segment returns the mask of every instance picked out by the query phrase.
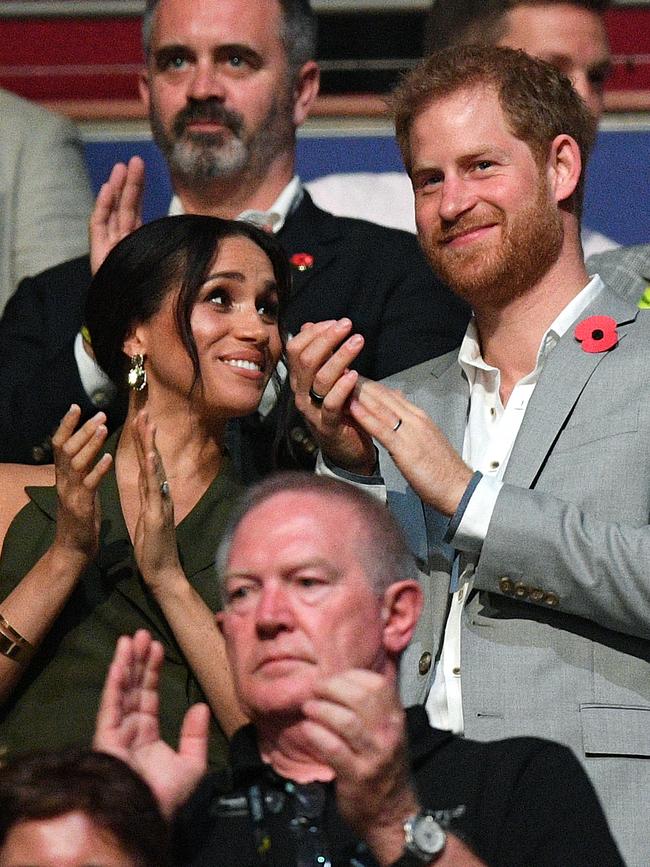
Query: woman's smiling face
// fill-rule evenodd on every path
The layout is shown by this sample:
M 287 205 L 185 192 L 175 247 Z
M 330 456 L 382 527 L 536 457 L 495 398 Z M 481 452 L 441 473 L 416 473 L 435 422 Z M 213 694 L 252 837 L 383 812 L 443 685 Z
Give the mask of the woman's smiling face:
M 246 236 L 228 236 L 220 241 L 218 252 L 199 291 L 190 316 L 190 325 L 198 356 L 200 380 L 193 389 L 195 377 L 192 361 L 179 335 L 174 312 L 178 290 L 169 293 L 157 313 L 133 330 L 140 344 L 137 350 L 145 355 L 149 400 L 192 400 L 193 404 L 203 405 L 206 412 L 227 418 L 249 414 L 255 410 L 282 351 L 278 322 L 278 302 L 277 287 L 272 265 L 266 254 Z M 125 344 L 125 351 L 133 355 L 130 337 Z

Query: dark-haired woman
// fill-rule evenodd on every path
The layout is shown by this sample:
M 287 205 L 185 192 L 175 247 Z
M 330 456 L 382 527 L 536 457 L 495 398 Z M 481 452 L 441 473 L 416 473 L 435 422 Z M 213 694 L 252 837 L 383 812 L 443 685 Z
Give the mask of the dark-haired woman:
M 12 752 L 35 747 L 56 747 L 70 743 L 90 743 L 102 683 L 118 636 L 146 626 L 166 648 L 161 705 L 162 736 L 175 743 L 186 708 L 206 694 L 219 725 L 213 726 L 212 762 L 225 759 L 225 737 L 242 722 L 212 612 L 219 606 L 212 559 L 239 485 L 223 445 L 227 421 L 255 410 L 283 349 L 278 316 L 289 290 L 289 268 L 275 238 L 245 223 L 198 216 L 179 216 L 152 222 L 123 239 L 109 254 L 90 285 L 86 320 L 96 360 L 115 382 L 129 383 L 128 414 L 124 428 L 108 439 L 101 411 L 79 428 L 79 409 L 73 405 L 53 437 L 57 487 L 30 489 L 31 502 L 16 516 L 5 538 L 0 571 L 0 748 Z

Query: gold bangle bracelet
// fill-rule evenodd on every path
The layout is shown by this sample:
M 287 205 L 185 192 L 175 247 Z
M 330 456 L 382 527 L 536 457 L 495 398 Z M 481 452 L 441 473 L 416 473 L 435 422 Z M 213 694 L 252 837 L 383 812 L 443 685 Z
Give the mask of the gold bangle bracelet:
M 19 644 L 8 637 L 2 632 L 0 630 L 0 654 L 17 662 L 23 662 L 24 648 Z
M 4 617 L 0 613 L 0 654 L 17 662 L 23 663 L 27 662 L 34 649 L 30 642 L 26 639 L 12 627 Z

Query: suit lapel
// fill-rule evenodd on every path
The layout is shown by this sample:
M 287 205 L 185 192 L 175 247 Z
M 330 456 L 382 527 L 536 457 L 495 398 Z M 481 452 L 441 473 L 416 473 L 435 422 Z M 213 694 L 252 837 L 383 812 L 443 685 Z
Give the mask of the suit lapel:
M 567 422 L 576 403 L 593 373 L 609 352 L 593 353 L 585 352 L 574 336 L 574 325 L 572 325 L 549 355 L 529 403 L 504 476 L 506 482 L 522 487 L 532 487 L 555 441 Z M 619 341 L 625 338 L 626 333 L 636 316 L 637 308 L 605 288 L 580 317 L 581 321 L 593 315 L 607 315 L 617 320 Z
M 457 359 L 458 353 L 455 351 L 447 356 L 432 370 L 431 377 L 422 388 L 418 389 L 413 395 L 417 404 L 423 408 L 434 422 L 445 434 L 458 453 L 462 453 L 469 402 L 469 389 L 467 381 Z
M 460 453 L 462 452 L 467 415 L 469 391 L 467 382 L 457 360 L 457 353 L 453 352 L 434 363 L 432 371 L 422 384 L 411 392 L 407 391 L 406 396 L 427 413 L 431 419 L 445 434 L 454 448 Z M 437 568 L 443 569 L 450 568 L 453 557 L 453 548 L 442 541 L 448 525 L 448 519 L 429 506 L 422 504 L 427 533 L 429 559 L 435 547 L 437 558 L 443 557 Z
M 313 265 L 302 270 L 292 262 L 292 296 L 296 298 L 309 284 L 313 278 L 328 267 L 337 254 L 340 235 L 340 228 L 337 220 L 327 213 L 317 208 L 306 191 L 303 198 L 295 212 L 291 214 L 277 235 L 290 259 L 296 254 L 307 253 L 313 257 Z

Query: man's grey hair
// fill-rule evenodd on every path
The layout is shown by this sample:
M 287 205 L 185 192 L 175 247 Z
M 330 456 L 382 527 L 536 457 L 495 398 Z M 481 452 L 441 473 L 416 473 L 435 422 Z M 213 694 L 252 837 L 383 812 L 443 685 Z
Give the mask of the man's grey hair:
M 425 25 L 425 36 L 424 41 L 426 53 L 457 45 L 474 44 L 495 45 L 507 34 L 506 14 L 511 10 L 519 6 L 545 6 L 557 3 L 566 3 L 601 14 L 611 6 L 611 0 L 435 0 Z
M 304 63 L 315 58 L 316 54 L 317 25 L 316 17 L 311 9 L 309 0 L 278 0 L 281 11 L 282 18 L 280 38 L 286 54 L 289 72 L 293 80 Z M 146 6 L 142 21 L 142 39 L 145 58 L 149 59 L 151 44 L 155 11 L 160 0 L 146 0 Z M 256 0 L 245 0 L 245 2 L 256 2 Z M 213 0 L 216 4 L 220 0 Z
M 226 601 L 223 589 L 233 539 L 242 520 L 254 509 L 274 496 L 284 493 L 299 493 L 336 501 L 351 508 L 358 518 L 357 533 L 357 554 L 369 581 L 377 596 L 381 598 L 390 585 L 401 580 L 417 579 L 418 572 L 415 560 L 408 547 L 400 528 L 386 506 L 375 498 L 350 484 L 334 479 L 303 472 L 284 472 L 272 475 L 251 487 L 242 496 L 230 518 L 218 548 L 216 561 L 219 578 L 219 589 L 222 604 Z M 339 540 L 334 538 L 330 540 L 333 549 L 339 544 Z M 260 526 L 260 534 L 265 533 L 265 528 Z

